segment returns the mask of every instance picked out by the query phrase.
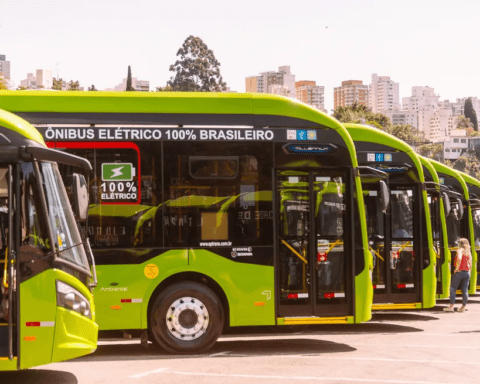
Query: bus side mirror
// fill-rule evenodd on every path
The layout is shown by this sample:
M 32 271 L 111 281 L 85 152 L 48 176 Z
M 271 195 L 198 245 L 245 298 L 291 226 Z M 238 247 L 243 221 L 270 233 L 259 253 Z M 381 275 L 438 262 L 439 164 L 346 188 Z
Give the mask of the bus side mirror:
M 380 180 L 379 184 L 380 188 L 381 199 L 382 205 L 382 211 L 385 212 L 387 211 L 390 201 L 390 195 L 389 190 L 386 184 L 383 180 Z
M 450 202 L 448 196 L 446 192 L 443 192 L 442 197 L 443 195 L 443 202 L 444 206 L 445 216 L 446 218 L 448 216 L 451 210 L 451 207 Z
M 457 201 L 459 209 L 459 219 L 462 219 L 463 218 L 464 210 L 463 204 L 460 198 L 458 198 Z
M 73 206 L 74 213 L 77 218 L 79 222 L 86 222 L 88 215 L 89 199 L 88 195 L 87 184 L 84 176 L 80 174 L 74 173 L 73 176 L 73 193 L 74 197 Z

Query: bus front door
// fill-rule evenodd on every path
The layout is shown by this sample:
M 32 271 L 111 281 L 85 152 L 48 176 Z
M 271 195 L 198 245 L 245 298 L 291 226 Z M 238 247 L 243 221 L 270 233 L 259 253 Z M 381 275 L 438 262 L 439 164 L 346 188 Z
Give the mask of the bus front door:
M 344 316 L 349 315 L 349 291 L 351 286 L 347 278 L 347 267 L 345 245 L 347 216 L 346 203 L 349 188 L 345 188 L 346 173 L 337 171 L 323 172 L 311 171 L 277 170 L 275 183 L 276 187 L 277 232 L 276 272 L 278 307 L 278 316 L 295 317 L 313 316 L 317 317 Z

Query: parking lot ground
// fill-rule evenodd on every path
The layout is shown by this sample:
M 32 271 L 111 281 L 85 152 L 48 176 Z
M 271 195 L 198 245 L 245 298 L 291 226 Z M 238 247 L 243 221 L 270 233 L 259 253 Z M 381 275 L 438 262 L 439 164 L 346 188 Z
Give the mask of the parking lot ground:
M 480 383 L 480 294 L 470 297 L 467 313 L 447 313 L 442 310 L 449 304 L 447 300 L 439 301 L 436 307 L 428 310 L 380 312 L 375 313 L 372 320 L 366 324 L 352 325 L 314 326 L 290 328 L 244 328 L 233 330 L 221 338 L 211 351 L 205 354 L 190 356 L 173 356 L 151 347 L 147 349 L 140 346 L 139 340 L 111 339 L 100 339 L 98 350 L 94 354 L 68 362 L 52 364 L 38 369 L 1 375 L 0 383 L 63 383 L 67 384 L 152 383 L 247 383 L 251 384 L 290 383 L 380 383 L 395 384 Z

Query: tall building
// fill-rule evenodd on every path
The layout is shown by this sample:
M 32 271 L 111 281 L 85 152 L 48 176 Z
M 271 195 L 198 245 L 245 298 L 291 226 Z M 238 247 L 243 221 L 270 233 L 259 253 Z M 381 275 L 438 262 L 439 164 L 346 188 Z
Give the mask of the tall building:
M 27 89 L 52 89 L 53 85 L 53 80 L 52 71 L 43 69 L 37 69 L 35 74 L 37 75 L 35 77 L 33 73 L 27 73 L 27 79 L 21 80 L 20 86 Z
M 4 79 L 9 80 L 11 79 L 10 68 L 10 62 L 8 61 L 6 61 L 6 56 L 4 55 L 0 55 L 0 74 L 2 74 Z
M 150 82 L 145 80 L 140 80 L 136 79 L 138 78 L 132 77 L 132 87 L 133 87 L 135 91 L 144 92 L 149 92 Z M 125 78 L 122 83 L 121 83 L 115 87 L 115 91 L 126 91 L 127 85 L 127 78 Z
M 324 86 L 317 86 L 315 81 L 299 81 L 295 83 L 296 91 L 296 98 L 305 103 L 311 105 L 320 110 L 326 112 L 324 105 Z
M 400 110 L 399 95 L 399 83 L 396 83 L 387 76 L 379 76 L 376 74 L 372 74 L 372 82 L 369 86 L 369 101 L 368 106 L 371 111 L 375 113 L 386 113 L 387 111 Z
M 27 74 L 27 79 L 21 80 L 20 85 L 22 87 L 26 89 L 36 89 L 36 79 L 32 72 Z
M 280 66 L 278 72 L 272 71 L 260 73 L 260 76 L 251 76 L 246 78 L 246 92 L 261 93 L 271 93 L 280 94 L 294 98 L 296 94 L 295 83 L 295 75 L 290 73 L 290 66 Z
M 438 105 L 440 96 L 435 94 L 433 88 L 426 86 L 413 86 L 412 89 L 412 96 L 408 97 L 404 97 L 402 100 L 402 106 L 404 110 L 415 111 L 421 110 L 428 106 L 434 106 L 434 107 Z
M 368 85 L 363 85 L 363 82 L 358 80 L 349 80 L 347 81 L 342 81 L 342 86 L 334 88 L 334 109 L 340 106 L 346 107 L 355 105 L 354 103 L 362 104 L 368 107 Z
M 53 81 L 52 70 L 38 69 L 36 71 L 36 83 L 37 89 L 41 88 L 46 89 L 51 89 L 53 85 Z

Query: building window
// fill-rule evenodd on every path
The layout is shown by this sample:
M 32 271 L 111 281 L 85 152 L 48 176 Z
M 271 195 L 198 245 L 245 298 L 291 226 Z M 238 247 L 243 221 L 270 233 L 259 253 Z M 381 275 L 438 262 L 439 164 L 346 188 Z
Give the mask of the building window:
M 459 141 L 459 139 L 454 139 L 453 141 L 454 143 L 458 143 Z

